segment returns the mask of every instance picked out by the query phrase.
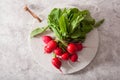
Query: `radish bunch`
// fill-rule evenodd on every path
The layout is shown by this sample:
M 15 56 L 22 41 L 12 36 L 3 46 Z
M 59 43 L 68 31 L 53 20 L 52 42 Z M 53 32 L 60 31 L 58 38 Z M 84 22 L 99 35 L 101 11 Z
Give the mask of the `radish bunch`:
M 48 36 L 44 36 L 42 37 L 45 44 L 46 44 L 44 48 L 45 53 L 49 54 L 51 53 L 55 54 L 55 57 L 53 57 L 52 62 L 52 63 L 55 67 L 61 71 L 61 69 L 60 69 L 62 64 L 61 62 L 62 60 L 65 61 L 69 60 L 73 62 L 74 62 L 78 61 L 78 57 L 77 52 L 82 50 L 83 49 L 83 45 L 81 44 L 85 41 L 86 37 L 86 36 L 90 31 L 99 26 L 104 22 L 104 19 L 101 20 L 97 22 L 95 20 L 91 15 L 90 11 L 88 10 L 80 10 L 77 8 L 71 8 L 67 9 L 65 8 L 61 9 L 59 8 L 55 8 L 49 13 L 47 21 L 48 25 L 46 25 L 46 27 L 39 28 L 41 27 L 39 27 L 33 30 L 30 35 L 31 37 L 32 38 L 38 35 L 43 33 L 49 29 L 51 31 L 55 34 L 55 38 L 57 39 L 53 39 L 52 37 Z M 33 13 L 29 10 L 29 11 L 31 14 Z M 78 42 L 83 42 L 81 43 Z
M 63 47 L 62 48 L 59 44 L 59 41 L 53 39 L 52 37 L 48 36 L 43 36 L 42 39 L 45 44 L 46 44 L 44 48 L 44 52 L 47 54 L 51 54 L 52 53 L 56 56 L 53 57 L 51 63 L 52 61 L 53 66 L 60 70 L 62 73 L 62 70 L 60 69 L 62 65 L 62 61 L 64 61 L 71 60 L 69 61 L 74 62 L 78 61 L 78 57 L 77 52 L 82 50 L 83 48 L 83 47 L 82 43 L 67 43 L 67 45 L 62 44 L 64 43 L 61 44 L 65 46 Z

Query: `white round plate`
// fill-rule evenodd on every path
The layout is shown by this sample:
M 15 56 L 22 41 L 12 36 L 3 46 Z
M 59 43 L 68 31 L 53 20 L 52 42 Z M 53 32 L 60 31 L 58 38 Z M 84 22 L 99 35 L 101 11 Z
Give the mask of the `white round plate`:
M 77 62 L 73 63 L 69 61 L 69 64 L 68 61 L 62 61 L 62 66 L 61 68 L 64 74 L 68 74 L 73 73 L 82 69 L 86 67 L 94 58 L 96 54 L 99 43 L 99 40 L 98 33 L 97 29 L 92 30 L 89 34 L 88 34 L 86 39 L 84 43 L 82 44 L 88 47 L 86 48 L 85 48 L 80 52 L 78 53 L 79 61 L 80 62 Z M 51 72 L 58 73 L 60 73 L 60 71 L 58 70 L 51 64 L 52 54 L 44 54 L 44 48 L 45 44 L 43 42 L 41 38 L 42 35 L 47 35 L 54 36 L 52 32 L 48 31 L 47 32 L 37 37 L 30 39 L 30 45 L 33 52 L 33 56 L 34 56 L 36 62 L 45 69 Z M 95 16 L 95 11 L 94 11 L 96 7 L 94 6 L 89 5 L 91 6 L 86 5 L 88 6 L 82 6 L 78 7 L 77 5 L 77 7 L 81 9 L 89 9 Z M 39 26 L 43 26 L 42 27 L 48 24 L 47 23 L 47 22 L 45 18 L 42 23 L 41 22 Z M 46 10 L 43 12 L 49 13 L 50 10 Z M 55 7 L 59 7 L 62 8 L 67 6 L 57 6 Z M 68 7 L 72 7 L 74 6 L 70 6 Z M 33 27 L 31 31 L 34 29 Z

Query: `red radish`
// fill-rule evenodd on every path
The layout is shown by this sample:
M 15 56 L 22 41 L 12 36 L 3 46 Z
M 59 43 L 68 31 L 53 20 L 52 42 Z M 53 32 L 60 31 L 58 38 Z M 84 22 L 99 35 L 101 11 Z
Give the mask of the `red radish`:
M 62 64 L 60 60 L 58 60 L 60 59 L 56 57 L 52 59 L 52 62 L 53 66 L 60 70 L 62 73 L 62 70 L 60 68 Z
M 76 44 L 77 48 L 77 51 L 81 51 L 83 48 L 83 47 L 82 43 L 78 43 Z
M 75 53 L 77 51 L 77 47 L 74 43 L 70 43 L 67 47 L 67 51 L 71 54 Z
M 49 36 L 43 36 L 42 39 L 44 42 L 45 43 L 47 44 L 48 42 L 52 40 L 53 39 Z
M 72 54 L 70 58 L 70 59 L 72 62 L 76 62 L 78 59 L 78 55 L 75 53 L 76 54 Z
M 62 54 L 61 58 L 64 60 L 68 60 L 69 58 L 69 53 L 67 52 L 63 54 Z
M 57 47 L 54 51 L 55 54 L 61 56 L 63 51 L 62 50 L 61 48 Z
M 45 46 L 44 49 L 45 53 L 49 53 L 50 54 L 53 50 L 47 46 Z
M 57 45 L 56 41 L 52 40 L 48 42 L 47 47 L 48 47 L 52 50 L 54 50 L 57 46 Z

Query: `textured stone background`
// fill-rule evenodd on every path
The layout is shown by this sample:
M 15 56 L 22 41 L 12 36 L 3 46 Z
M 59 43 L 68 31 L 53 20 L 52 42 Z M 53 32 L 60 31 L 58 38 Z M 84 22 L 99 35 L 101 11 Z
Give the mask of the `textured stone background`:
M 20 0 L 0 0 L 0 80 L 120 80 L 120 0 L 69 0 Z M 23 10 L 24 4 L 28 4 L 31 9 L 40 16 L 40 12 L 44 11 L 47 8 L 55 4 L 61 4 L 61 6 L 63 2 L 64 3 L 71 5 L 78 5 L 82 3 L 95 5 L 99 7 L 101 11 L 100 16 L 105 18 L 105 23 L 100 27 L 98 29 L 100 37 L 100 45 L 98 50 L 97 55 L 91 64 L 82 70 L 76 73 L 69 75 L 62 75 L 53 73 L 46 71 L 37 64 L 33 59 L 32 53 L 29 47 L 28 38 L 31 26 L 37 26 L 40 24 L 34 24 L 35 20 L 27 13 Z

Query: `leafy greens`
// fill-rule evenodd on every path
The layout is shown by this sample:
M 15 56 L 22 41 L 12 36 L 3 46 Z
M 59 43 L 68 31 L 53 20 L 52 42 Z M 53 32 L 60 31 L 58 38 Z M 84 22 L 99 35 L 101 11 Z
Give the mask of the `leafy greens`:
M 68 9 L 64 8 L 65 9 L 55 8 L 50 12 L 50 14 L 48 16 L 48 28 L 52 30 L 50 31 L 53 31 L 56 36 L 58 40 L 62 40 L 68 42 L 84 42 L 85 38 L 86 38 L 86 34 L 88 33 L 96 27 L 101 25 L 104 21 L 104 19 L 101 20 L 97 22 L 96 23 L 94 17 L 93 19 L 89 11 L 87 10 L 80 10 L 76 8 L 72 8 Z M 38 29 L 33 30 L 31 34 L 31 37 L 33 37 L 39 34 L 40 34 L 46 30 L 46 28 L 40 29 L 42 28 L 38 28 Z

